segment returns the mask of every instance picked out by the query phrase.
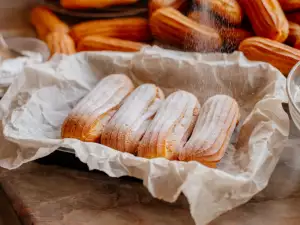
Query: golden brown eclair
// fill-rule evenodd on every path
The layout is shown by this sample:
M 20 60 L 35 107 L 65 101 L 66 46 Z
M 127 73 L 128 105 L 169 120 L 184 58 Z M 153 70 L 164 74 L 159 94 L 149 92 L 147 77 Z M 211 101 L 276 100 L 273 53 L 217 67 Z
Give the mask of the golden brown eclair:
M 204 8 L 208 9 L 223 19 L 224 19 L 231 24 L 236 25 L 240 25 L 242 21 L 243 17 L 243 13 L 242 9 L 237 0 L 195 0 L 195 2 L 199 4 Z
M 149 158 L 164 157 L 168 159 L 177 159 L 179 152 L 190 135 L 195 124 L 198 114 L 200 106 L 196 97 L 188 92 L 182 91 L 177 91 L 172 94 L 163 102 L 161 107 L 150 124 L 138 147 L 138 156 Z
M 101 80 L 92 91 L 81 100 L 73 109 L 65 120 L 62 126 L 61 133 L 62 138 L 74 138 L 78 139 L 82 141 L 91 142 L 99 142 L 103 131 L 105 127 L 109 121 L 116 112 L 124 98 L 134 89 L 134 87 L 130 79 L 125 75 L 119 74 L 115 74 L 106 77 Z
M 216 50 L 220 48 L 222 44 L 222 40 L 219 34 L 215 29 L 205 25 L 199 24 L 193 20 L 187 17 L 174 8 L 168 7 L 170 8 L 162 8 L 155 11 L 152 16 L 150 20 L 150 26 L 153 36 L 162 42 L 174 45 L 174 46 L 182 48 L 193 51 L 212 51 Z
M 132 17 L 130 18 L 121 18 L 102 20 L 94 20 L 80 23 L 75 25 L 71 28 L 70 33 L 71 37 L 77 42 L 85 37 L 95 35 L 101 35 L 101 36 L 117 38 L 125 40 L 140 42 L 148 41 L 152 39 L 152 36 L 149 27 L 147 19 L 136 17 Z
M 231 27 L 227 26 L 218 18 L 214 15 L 213 14 L 206 11 L 194 11 L 189 13 L 188 17 L 200 24 L 201 24 L 215 28 L 219 33 L 223 41 L 223 50 L 226 50 L 226 52 L 230 52 L 236 50 L 241 42 L 245 39 L 250 37 L 254 35 L 253 34 L 245 29 L 241 28 Z
M 288 75 L 293 66 L 300 60 L 300 50 L 294 48 L 282 43 L 265 38 L 259 37 L 250 37 L 241 42 L 239 47 L 239 51 L 243 52 L 246 57 L 250 60 L 268 62 L 281 71 L 284 75 Z
M 231 97 L 224 95 L 215 95 L 217 96 L 210 97 L 204 104 L 199 113 L 198 119 L 191 136 L 180 153 L 179 154 L 179 160 L 184 161 L 198 161 L 208 166 L 212 167 L 221 160 L 224 155 L 233 132 L 239 120 L 240 114 L 237 102 Z
M 245 11 L 252 25 L 254 31 L 256 35 L 274 40 L 280 42 L 284 42 L 288 36 L 289 30 L 288 21 L 278 1 L 279 0 L 239 0 L 239 2 Z
M 68 55 L 75 54 L 76 52 L 75 44 L 73 40 L 68 34 L 59 32 L 51 32 L 53 33 L 49 33 L 46 37 L 46 42 L 50 51 L 51 55 L 53 55 L 56 53 L 64 54 Z
M 205 25 L 212 28 L 217 29 L 223 26 L 224 25 L 220 19 L 218 18 L 212 13 L 208 11 L 200 10 L 195 10 L 197 11 L 192 11 L 188 13 L 188 18 L 189 18 L 196 22 L 200 24 Z
M 188 5 L 189 0 L 149 0 L 149 12 L 150 16 L 157 10 L 161 8 L 170 7 L 171 7 L 180 11 L 182 11 L 181 12 L 186 10 Z
M 142 43 L 124 40 L 115 38 L 101 36 L 97 35 L 93 35 L 95 36 L 88 36 L 79 41 L 77 48 L 77 51 L 112 51 L 129 52 L 133 52 L 140 51 L 142 48 L 147 46 L 148 45 Z
M 47 8 L 45 7 L 40 6 L 33 8 L 31 11 L 31 22 L 34 27 L 35 27 L 37 32 L 40 39 L 44 40 L 49 33 L 51 32 L 55 32 L 68 33 L 69 31 L 69 26 L 62 21 L 53 13 Z
M 298 40 L 299 42 L 300 40 L 300 25 L 296 23 L 292 22 L 289 22 L 289 35 L 286 41 L 286 43 L 290 45 L 290 46 L 294 46 Z
M 120 151 L 125 152 L 132 153 L 132 154 L 136 153 L 139 142 L 157 111 L 161 105 L 164 95 L 160 88 L 159 88 L 153 84 L 143 84 L 135 89 L 125 100 L 121 107 L 113 117 L 105 128 L 101 138 L 101 144 L 105 145 Z

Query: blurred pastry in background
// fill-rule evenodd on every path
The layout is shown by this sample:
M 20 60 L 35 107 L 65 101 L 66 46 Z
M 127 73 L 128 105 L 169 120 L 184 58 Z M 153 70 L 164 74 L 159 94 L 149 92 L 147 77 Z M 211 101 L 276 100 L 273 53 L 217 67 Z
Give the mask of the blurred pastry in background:
M 93 35 L 95 36 L 88 36 L 82 39 L 78 44 L 77 50 L 78 52 L 83 51 L 109 51 L 130 52 L 136 52 L 141 50 L 142 48 L 147 46 L 148 45 L 142 43 L 125 40 L 114 38 L 106 37 L 98 35 Z
M 291 46 L 295 46 L 296 43 L 300 41 L 300 25 L 296 23 L 292 22 L 289 21 L 289 35 L 286 41 L 287 44 Z
M 49 48 L 51 55 L 51 56 L 57 53 L 62 54 L 68 55 L 75 54 L 76 52 L 75 44 L 73 40 L 68 34 L 59 32 L 51 32 L 53 33 L 49 33 L 46 37 L 46 42 Z
M 201 51 L 208 52 L 215 51 L 221 48 L 222 44 L 222 40 L 218 32 L 213 28 L 205 25 L 199 24 L 181 13 L 177 10 L 173 8 L 169 7 L 170 8 L 162 8 L 156 11 L 153 14 L 150 20 L 150 26 L 153 36 L 157 39 L 164 43 L 165 42 L 184 49 L 190 51 Z
M 259 37 L 250 37 L 241 42 L 239 47 L 239 51 L 243 52 L 246 57 L 250 60 L 268 62 L 279 70 L 285 75 L 287 76 L 290 71 L 297 62 L 300 61 L 300 50 L 294 48 L 287 45 L 270 39 Z
M 178 10 L 183 13 L 187 10 L 189 5 L 189 1 L 187 0 L 149 0 L 148 6 L 149 12 L 150 17 L 156 10 L 162 8 L 171 7 Z
M 45 7 L 39 6 L 34 8 L 31 11 L 31 22 L 32 24 L 35 28 L 39 38 L 43 40 L 45 40 L 46 37 L 49 33 L 54 32 L 68 33 L 69 31 L 69 26 L 58 18 L 55 14 Z
M 126 40 L 141 42 L 152 40 L 152 36 L 149 27 L 147 19 L 135 17 L 127 18 L 120 18 L 104 20 L 94 20 L 80 23 L 73 26 L 70 31 L 70 34 L 76 43 L 85 37 L 93 35 L 99 35 L 107 37 L 112 37 L 121 39 Z
M 208 10 L 212 12 L 220 17 L 224 20 L 233 25 L 239 25 L 242 23 L 243 15 L 243 11 L 238 1 L 236 0 L 195 0 L 196 3 L 206 10 Z
M 288 21 L 278 1 L 279 0 L 267 0 L 269 1 L 261 0 L 250 1 L 248 0 L 239 0 L 239 2 L 243 8 L 251 23 L 254 31 L 256 35 L 274 40 L 279 42 L 283 42 L 287 39 L 288 35 L 289 29 Z

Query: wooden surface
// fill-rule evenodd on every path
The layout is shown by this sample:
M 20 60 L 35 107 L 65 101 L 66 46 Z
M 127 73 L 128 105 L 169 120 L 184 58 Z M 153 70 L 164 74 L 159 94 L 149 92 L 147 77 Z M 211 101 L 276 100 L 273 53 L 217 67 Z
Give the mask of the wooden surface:
M 9 200 L 6 195 L 4 191 L 0 188 L 0 225 L 21 225 L 21 224 L 12 206 L 11 205 Z
M 175 204 L 170 204 L 154 199 L 143 186 L 140 181 L 128 178 L 110 178 L 106 174 L 80 171 L 62 168 L 57 166 L 46 166 L 33 163 L 29 163 L 14 171 L 2 171 L 0 177 L 0 181 L 5 191 L 11 200 L 14 208 L 25 225 L 33 224 L 38 225 L 93 225 L 106 224 L 121 225 L 128 224 L 133 225 L 137 224 L 154 225 L 152 224 L 161 225 L 167 224 L 178 225 L 185 225 L 194 224 L 189 212 L 187 203 L 184 198 L 180 198 Z
M 36 163 L 29 163 L 14 171 L 0 171 L 0 181 L 4 189 L 21 219 L 23 224 L 46 225 L 92 225 L 96 224 L 131 225 L 146 224 L 165 225 L 169 224 L 176 225 L 194 225 L 188 209 L 188 204 L 183 196 L 175 204 L 169 204 L 152 198 L 140 181 L 128 178 L 109 178 L 107 174 L 81 171 L 54 166 L 40 165 Z M 286 164 L 282 161 L 276 169 L 273 175 L 269 186 L 248 203 L 225 214 L 211 223 L 210 225 L 235 225 L 239 224 L 248 225 L 300 225 L 300 181 L 295 180 L 300 178 L 300 169 L 291 169 L 290 164 Z M 291 186 L 290 181 L 297 181 Z

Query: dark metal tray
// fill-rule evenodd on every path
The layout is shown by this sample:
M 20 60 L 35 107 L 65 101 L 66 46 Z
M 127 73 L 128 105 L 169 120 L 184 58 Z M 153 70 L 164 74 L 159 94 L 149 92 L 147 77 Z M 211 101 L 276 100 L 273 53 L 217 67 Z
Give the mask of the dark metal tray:
M 142 0 L 135 4 L 128 5 L 126 6 L 122 6 L 110 7 L 102 9 L 94 9 L 74 10 L 66 9 L 61 6 L 58 0 L 44 0 L 41 4 L 46 6 L 50 9 L 56 13 L 66 16 L 79 18 L 84 19 L 98 19 L 122 17 L 134 16 L 143 15 L 148 13 L 148 1 L 146 0 Z

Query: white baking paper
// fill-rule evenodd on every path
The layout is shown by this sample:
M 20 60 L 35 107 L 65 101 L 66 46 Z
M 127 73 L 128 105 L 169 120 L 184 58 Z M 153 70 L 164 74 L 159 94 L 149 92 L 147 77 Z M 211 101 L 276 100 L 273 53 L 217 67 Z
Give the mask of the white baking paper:
M 11 53 L 10 48 L 0 33 L 0 90 L 3 90 L 9 86 L 15 78 L 18 75 L 23 71 L 24 67 L 30 64 L 39 63 L 43 62 L 43 57 L 41 53 L 29 51 L 20 51 L 19 53 L 23 54 L 23 56 L 16 57 L 14 53 Z M 22 42 L 18 44 L 22 47 Z M 2 97 L 1 93 L 0 91 L 0 96 Z
M 24 57 L 19 57 L 11 59 L 2 59 L 0 54 L 0 88 L 7 88 L 12 82 L 23 70 L 27 65 L 32 64 L 39 63 L 43 62 L 43 58 L 41 54 L 36 52 L 23 51 L 20 53 L 24 54 Z
M 240 53 L 228 54 L 205 54 L 185 53 L 162 50 L 158 48 L 150 48 L 136 54 L 107 52 L 95 53 L 83 53 L 57 59 L 44 64 L 27 66 L 13 83 L 0 103 L 0 116 L 3 126 L 3 135 L 0 150 L 0 166 L 11 169 L 15 168 L 24 163 L 49 154 L 60 146 L 74 149 L 78 158 L 92 169 L 104 171 L 110 176 L 117 177 L 128 175 L 142 179 L 144 184 L 154 197 L 173 203 L 182 192 L 190 203 L 190 211 L 197 225 L 205 225 L 219 215 L 247 201 L 266 186 L 277 162 L 289 132 L 289 118 L 282 108 L 281 103 L 286 101 L 285 86 L 285 79 L 281 73 L 269 64 L 249 61 Z M 227 94 L 235 98 L 239 104 L 242 116 L 240 126 L 235 134 L 224 158 L 216 169 L 210 169 L 196 162 L 187 162 L 170 161 L 160 158 L 150 160 L 119 152 L 96 143 L 86 143 L 73 139 L 60 140 L 60 129 L 63 121 L 77 102 L 93 88 L 100 79 L 112 73 L 126 73 L 136 84 L 147 83 L 156 83 L 168 94 L 178 89 L 182 89 L 194 93 L 202 104 L 209 96 L 222 93 Z

